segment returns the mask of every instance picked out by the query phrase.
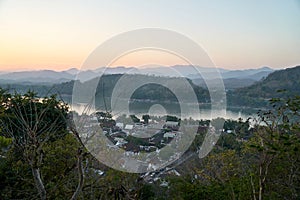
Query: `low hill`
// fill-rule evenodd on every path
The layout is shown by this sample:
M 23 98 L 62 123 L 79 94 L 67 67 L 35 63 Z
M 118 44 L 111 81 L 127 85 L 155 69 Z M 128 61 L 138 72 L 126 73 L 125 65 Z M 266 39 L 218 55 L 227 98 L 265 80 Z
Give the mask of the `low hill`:
M 231 91 L 226 94 L 229 100 L 229 105 L 242 106 L 259 107 L 266 106 L 269 99 L 278 97 L 285 98 L 292 97 L 296 95 L 300 95 L 300 66 L 296 66 L 298 67 L 288 68 L 283 70 L 279 70 L 274 72 L 270 74 L 265 78 L 257 82 L 250 86 L 237 89 L 235 91 Z
M 131 76 L 135 80 L 148 80 L 148 82 L 152 82 L 151 84 L 147 84 L 137 89 L 133 94 L 132 99 L 139 100 L 143 100 L 161 102 L 167 101 L 170 102 L 176 102 L 178 101 L 175 95 L 169 89 L 154 83 L 165 82 L 169 82 L 173 80 L 174 84 L 178 83 L 178 85 L 174 85 L 174 88 L 177 88 L 178 91 L 182 93 L 186 93 L 183 86 L 179 84 L 181 83 L 180 79 L 186 79 L 181 77 L 172 78 L 168 77 L 162 77 L 142 75 L 126 75 L 130 78 Z M 107 100 L 109 102 L 116 84 L 123 75 L 121 74 L 112 74 L 110 75 L 105 75 L 100 78 L 100 80 L 94 79 L 87 81 L 83 83 L 77 81 L 77 87 L 84 96 L 86 92 L 95 81 L 99 81 L 98 86 L 96 92 L 96 101 L 100 99 L 101 102 L 104 96 Z M 205 103 L 209 103 L 210 100 L 208 91 L 205 89 L 192 83 L 189 79 L 187 79 L 194 91 L 197 97 L 199 102 Z M 73 87 L 75 81 L 71 81 L 66 83 L 58 84 L 54 85 L 54 88 L 59 91 L 60 95 L 71 98 Z M 187 97 L 190 94 L 186 94 Z
M 276 71 L 272 73 L 264 79 L 248 87 L 236 90 L 241 94 L 243 94 L 252 97 L 260 97 L 267 98 L 280 97 L 284 96 L 286 97 L 296 95 L 300 95 L 300 66 L 298 66 L 293 68 L 289 68 L 282 70 Z M 282 93 L 278 93 L 277 91 L 280 90 L 286 90 Z

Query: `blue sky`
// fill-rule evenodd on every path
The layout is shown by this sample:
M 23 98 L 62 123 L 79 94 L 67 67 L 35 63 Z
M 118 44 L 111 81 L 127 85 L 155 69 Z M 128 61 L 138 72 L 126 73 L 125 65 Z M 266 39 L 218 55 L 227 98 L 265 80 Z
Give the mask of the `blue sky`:
M 42 69 L 46 68 L 60 70 L 72 67 L 79 67 L 92 50 L 106 40 L 117 34 L 139 28 L 154 27 L 170 29 L 186 35 L 201 45 L 208 53 L 217 66 L 230 69 L 255 68 L 263 66 L 269 66 L 273 68 L 282 68 L 300 64 L 300 0 L 251 0 L 240 1 L 226 0 L 204 1 L 195 0 L 185 1 L 174 0 L 152 1 L 125 0 L 105 1 L 48 1 L 28 0 L 24 1 L 12 0 L 0 0 L 0 70 Z M 134 61 L 128 61 L 122 64 L 135 65 Z M 175 61 L 170 59 L 167 64 L 173 65 Z

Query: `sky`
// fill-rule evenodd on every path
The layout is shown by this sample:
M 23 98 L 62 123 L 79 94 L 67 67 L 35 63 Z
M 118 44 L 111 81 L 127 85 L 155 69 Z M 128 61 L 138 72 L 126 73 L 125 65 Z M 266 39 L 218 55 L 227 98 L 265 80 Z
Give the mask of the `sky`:
M 268 66 L 272 68 L 285 68 L 300 64 L 300 0 L 214 0 L 210 1 L 192 0 L 153 0 L 149 1 L 131 0 L 94 1 L 64 0 L 41 1 L 37 0 L 0 0 L 0 71 L 14 71 L 38 69 L 64 70 L 73 67 L 79 68 L 92 51 L 105 41 L 118 34 L 136 29 L 153 27 L 172 30 L 187 36 L 203 47 L 216 66 L 228 69 L 235 69 L 258 68 L 264 66 Z M 170 55 L 156 53 L 149 55 L 149 52 L 137 53 L 137 56 L 131 55 L 116 62 L 118 65 L 133 66 L 139 66 L 152 59 L 165 65 L 183 64 L 180 59 Z

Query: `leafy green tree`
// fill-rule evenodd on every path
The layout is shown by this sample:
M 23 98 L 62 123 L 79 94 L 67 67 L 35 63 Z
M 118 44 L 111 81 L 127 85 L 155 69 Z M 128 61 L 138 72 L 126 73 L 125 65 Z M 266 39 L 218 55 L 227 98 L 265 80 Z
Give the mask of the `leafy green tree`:
M 3 136 L 12 138 L 12 143 L 19 154 L 22 155 L 30 167 L 32 175 L 34 179 L 35 186 L 42 200 L 43 199 L 47 199 L 47 194 L 41 173 L 41 167 L 44 155 L 43 148 L 48 141 L 52 141 L 65 135 L 67 127 L 66 119 L 68 108 L 63 102 L 57 100 L 55 96 L 47 97 L 42 99 L 38 98 L 34 92 L 29 91 L 29 92 L 23 95 L 17 94 L 12 95 L 2 92 L 1 103 L 2 106 L 1 111 L 0 125 Z
M 3 136 L 0 136 L 0 157 L 5 157 L 2 155 L 3 151 L 4 151 L 11 145 L 12 141 L 12 140 L 11 138 L 7 138 Z
M 112 116 L 110 112 L 104 112 L 100 111 L 102 112 L 96 112 L 96 115 L 101 127 L 104 128 L 111 128 L 116 125 L 115 119 L 114 121 L 112 118 Z
M 150 116 L 148 115 L 143 115 L 142 118 L 144 120 L 145 124 L 148 124 L 149 122 Z
M 299 154 L 300 144 L 300 137 L 299 133 L 300 127 L 299 121 L 300 117 L 299 113 L 300 109 L 300 97 L 298 96 L 286 100 L 277 98 L 271 100 L 274 109 L 259 113 L 259 125 L 257 125 L 254 137 L 253 136 L 247 145 L 253 150 L 252 155 L 256 164 L 255 171 L 257 175 L 257 187 L 253 187 L 258 191 L 254 192 L 259 200 L 269 197 L 279 199 L 297 199 L 300 195 L 299 191 L 300 175 L 299 171 L 300 167 L 300 158 Z
M 167 121 L 169 121 L 180 122 L 180 118 L 179 120 L 176 116 L 167 115 L 166 120 Z
M 135 123 L 139 123 L 140 121 L 140 119 L 138 117 L 134 115 L 130 115 L 131 120 Z

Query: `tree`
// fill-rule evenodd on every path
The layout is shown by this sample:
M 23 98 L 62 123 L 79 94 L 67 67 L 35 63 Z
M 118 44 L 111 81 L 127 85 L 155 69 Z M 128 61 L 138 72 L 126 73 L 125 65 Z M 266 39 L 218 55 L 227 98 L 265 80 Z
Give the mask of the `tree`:
M 168 115 L 167 114 L 166 121 L 169 121 L 180 122 L 180 119 L 177 118 L 179 117 Z
M 116 125 L 115 119 L 114 121 L 112 118 L 112 116 L 110 112 L 96 112 L 96 114 L 98 121 L 99 122 L 101 127 L 104 128 L 111 128 Z
M 36 94 L 30 91 L 23 95 L 17 94 L 11 95 L 1 90 L 1 103 L 0 126 L 2 131 L 2 135 L 6 137 L 12 138 L 13 145 L 24 158 L 31 168 L 31 172 L 34 179 L 35 186 L 42 200 L 47 198 L 47 194 L 41 173 L 41 166 L 44 156 L 43 147 L 48 141 L 52 141 L 62 137 L 67 133 L 67 127 L 66 118 L 68 110 L 67 105 L 62 102 L 57 100 L 56 96 L 46 97 L 42 99 L 38 98 Z
M 300 166 L 300 158 L 299 154 L 300 144 L 300 133 L 299 135 L 300 125 L 299 121 L 300 117 L 300 96 L 295 96 L 297 97 L 286 99 L 288 100 L 276 98 L 271 100 L 271 102 L 273 109 L 259 113 L 259 120 L 254 135 L 249 142 L 248 145 L 252 151 L 253 160 L 257 163 L 257 168 L 254 168 L 257 175 L 257 183 L 258 187 L 253 186 L 254 193 L 257 194 L 257 198 L 260 200 L 268 196 L 268 197 L 285 199 L 298 199 L 300 194 L 299 192 L 300 172 L 299 174 Z M 256 187 L 258 191 L 255 191 Z
M 142 118 L 144 120 L 145 124 L 148 124 L 149 122 L 150 117 L 147 113 L 147 115 L 143 115 Z
M 135 123 L 139 123 L 140 121 L 140 119 L 138 117 L 134 115 L 130 115 L 131 120 Z

